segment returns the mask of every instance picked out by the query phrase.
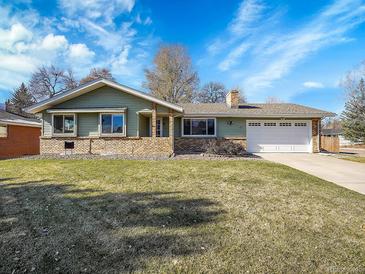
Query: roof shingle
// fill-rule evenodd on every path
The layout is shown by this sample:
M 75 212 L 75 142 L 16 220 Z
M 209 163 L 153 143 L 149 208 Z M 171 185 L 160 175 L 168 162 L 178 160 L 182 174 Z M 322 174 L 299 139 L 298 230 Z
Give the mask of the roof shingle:
M 199 104 L 190 103 L 181 105 L 184 109 L 184 115 L 220 115 L 225 116 L 254 117 L 267 117 L 278 116 L 287 117 L 285 116 L 294 117 L 322 117 L 333 116 L 336 114 L 329 112 L 301 105 L 288 103 L 253 104 L 240 104 L 238 108 L 230 108 L 224 103 L 203 103 Z
M 27 118 L 14 114 L 8 112 L 0 109 L 0 123 L 11 124 L 22 124 L 32 126 L 41 126 L 41 124 L 40 120 L 37 119 Z

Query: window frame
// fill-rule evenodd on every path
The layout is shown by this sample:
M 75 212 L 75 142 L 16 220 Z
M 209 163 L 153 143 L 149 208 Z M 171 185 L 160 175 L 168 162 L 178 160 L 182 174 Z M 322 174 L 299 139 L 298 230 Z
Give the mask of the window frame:
M 163 117 L 160 117 L 156 118 L 156 137 L 164 137 L 163 134 Z M 160 123 L 160 135 L 157 134 L 158 124 L 158 120 Z
M 126 126 L 127 124 L 125 112 L 111 112 L 113 113 L 107 112 L 99 113 L 99 136 L 102 137 L 126 137 L 127 126 Z M 113 129 L 113 115 L 122 115 L 123 117 L 123 133 L 112 133 L 114 132 L 108 133 L 103 133 L 102 130 L 102 115 L 111 115 L 111 129 Z
M 0 126 L 4 126 L 5 128 L 5 136 L 1 136 L 0 134 L 0 139 L 3 138 L 3 139 L 8 138 L 8 125 L 6 124 L 0 124 Z
M 216 137 L 217 129 L 217 121 L 216 117 L 184 117 L 183 119 L 182 117 L 181 130 L 181 136 L 184 137 L 189 137 L 196 138 L 194 137 L 201 138 L 209 138 Z M 214 134 L 212 135 L 207 134 L 205 135 L 185 135 L 184 132 L 184 121 L 187 120 L 206 120 L 206 131 L 208 134 L 208 120 L 214 120 Z M 190 122 L 190 130 L 192 133 L 192 122 Z
M 77 117 L 76 113 L 55 113 L 53 114 L 52 115 L 52 136 L 59 137 L 64 137 L 62 136 L 71 137 L 76 137 L 77 135 Z M 74 122 L 74 129 L 72 133 L 55 133 L 54 130 L 54 116 L 60 116 L 62 115 L 63 117 L 63 132 L 64 130 L 65 116 L 73 116 Z

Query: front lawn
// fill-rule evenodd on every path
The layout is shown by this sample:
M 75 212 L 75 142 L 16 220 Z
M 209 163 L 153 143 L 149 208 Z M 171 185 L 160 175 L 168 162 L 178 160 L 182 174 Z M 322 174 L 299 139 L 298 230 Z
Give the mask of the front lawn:
M 354 162 L 365 163 L 365 157 L 355 156 L 350 156 L 348 157 L 344 157 L 340 159 L 342 159 L 352 161 Z
M 105 160 L 0 160 L 0 273 L 103 273 L 140 272 L 228 273 L 259 272 L 272 273 L 327 272 L 365 272 L 365 196 L 284 166 L 264 161 L 139 161 Z

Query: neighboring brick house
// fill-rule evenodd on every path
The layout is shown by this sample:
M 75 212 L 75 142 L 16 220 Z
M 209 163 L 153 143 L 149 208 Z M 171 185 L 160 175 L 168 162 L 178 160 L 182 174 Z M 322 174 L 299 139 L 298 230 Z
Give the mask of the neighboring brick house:
M 32 155 L 39 154 L 39 147 L 41 131 L 41 124 L 39 120 L 26 118 L 7 112 L 3 110 L 0 110 L 0 158 L 7 158 L 16 157 L 24 155 Z
M 54 154 L 75 153 L 145 155 L 171 155 L 176 152 L 203 151 L 206 143 L 212 140 L 218 144 L 226 142 L 233 142 L 241 145 L 250 152 L 272 151 L 285 152 L 319 152 L 319 125 L 322 118 L 335 115 L 329 112 L 294 104 L 240 104 L 238 91 L 232 91 L 227 94 L 226 103 L 216 104 L 183 104 L 179 105 L 167 102 L 126 86 L 104 79 L 100 79 L 83 85 L 75 89 L 70 90 L 38 103 L 28 108 L 27 112 L 40 114 L 42 118 L 42 133 L 40 145 L 41 154 L 56 153 Z

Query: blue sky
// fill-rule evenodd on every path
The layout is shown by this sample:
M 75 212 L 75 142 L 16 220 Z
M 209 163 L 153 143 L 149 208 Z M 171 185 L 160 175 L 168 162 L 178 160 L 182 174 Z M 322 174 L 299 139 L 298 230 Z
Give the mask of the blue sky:
M 72 67 L 77 77 L 85 76 L 91 67 L 108 67 L 120 83 L 140 89 L 144 78 L 143 70 L 151 65 L 158 46 L 165 43 L 179 43 L 187 47 L 202 85 L 209 81 L 221 81 L 228 88 L 241 87 L 250 102 L 264 102 L 268 96 L 275 96 L 284 101 L 308 105 L 340 113 L 343 107 L 345 96 L 339 84 L 349 70 L 355 70 L 365 58 L 365 2 L 360 0 L 266 1 L 262 0 L 226 1 L 201 0 L 197 1 L 117 0 L 65 0 L 51 1 L 20 0 L 6 1 L 0 0 L 0 103 L 8 98 L 11 91 L 23 81 L 28 81 L 31 73 L 39 66 L 53 64 L 65 68 Z

